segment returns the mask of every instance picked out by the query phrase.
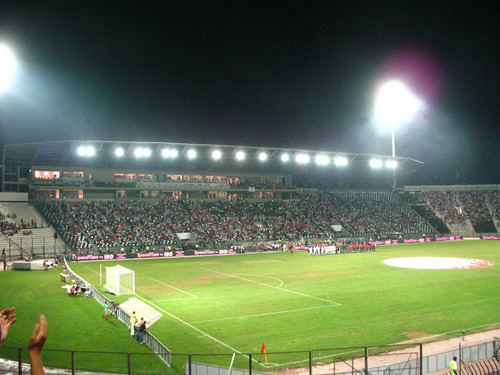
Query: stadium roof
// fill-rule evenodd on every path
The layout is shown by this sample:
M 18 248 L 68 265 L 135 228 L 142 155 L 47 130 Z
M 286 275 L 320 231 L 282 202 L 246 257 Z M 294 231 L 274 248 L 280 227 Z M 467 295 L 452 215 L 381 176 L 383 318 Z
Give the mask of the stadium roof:
M 229 145 L 173 143 L 165 142 L 133 142 L 125 141 L 72 140 L 19 144 L 8 144 L 3 146 L 2 161 L 4 165 L 17 165 L 24 168 L 33 166 L 115 168 L 125 169 L 129 168 L 160 169 L 202 171 L 251 172 L 262 173 L 269 172 L 298 173 L 331 170 L 333 174 L 341 170 L 350 174 L 359 175 L 366 173 L 373 173 L 373 169 L 378 167 L 379 172 L 393 174 L 395 164 L 398 175 L 413 173 L 423 166 L 423 162 L 411 158 L 380 155 L 338 152 L 333 151 Z M 213 151 L 219 151 L 219 159 L 214 158 Z

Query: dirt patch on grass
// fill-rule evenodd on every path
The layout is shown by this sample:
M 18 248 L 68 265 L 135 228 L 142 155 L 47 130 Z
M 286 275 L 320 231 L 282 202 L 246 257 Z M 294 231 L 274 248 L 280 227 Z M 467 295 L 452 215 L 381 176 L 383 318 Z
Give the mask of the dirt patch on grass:
M 196 279 L 191 279 L 183 281 L 183 285 L 190 285 L 205 284 L 209 284 L 216 281 L 220 281 L 221 279 L 228 278 L 220 275 L 208 274 L 207 274 L 200 277 L 194 278 Z
M 427 332 L 421 331 L 410 331 L 406 332 L 401 332 L 405 335 L 410 339 L 416 339 L 425 338 L 430 336 L 432 335 Z
M 325 274 L 323 273 L 307 273 L 309 274 L 304 274 L 297 276 L 296 277 L 296 278 L 303 279 L 316 278 L 325 277 Z

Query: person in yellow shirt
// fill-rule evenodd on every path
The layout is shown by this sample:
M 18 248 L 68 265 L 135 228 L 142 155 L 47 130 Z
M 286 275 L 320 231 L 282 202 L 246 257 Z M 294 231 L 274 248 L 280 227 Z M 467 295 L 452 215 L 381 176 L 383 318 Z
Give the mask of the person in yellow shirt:
M 133 311 L 130 317 L 130 333 L 133 337 L 134 335 L 134 327 L 135 325 L 138 321 L 135 310 Z
M 449 364 L 451 375 L 458 375 L 458 371 L 457 362 L 456 363 L 457 358 L 455 355 L 452 360 Z

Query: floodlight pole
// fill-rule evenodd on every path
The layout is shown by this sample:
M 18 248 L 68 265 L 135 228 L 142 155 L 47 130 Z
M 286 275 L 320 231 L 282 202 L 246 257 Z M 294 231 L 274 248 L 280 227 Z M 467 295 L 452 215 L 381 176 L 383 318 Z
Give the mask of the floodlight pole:
M 392 156 L 394 159 L 396 155 L 395 152 L 395 127 L 393 123 L 391 127 L 392 131 Z
M 391 126 L 392 134 L 392 156 L 394 159 L 396 155 L 395 148 L 395 126 L 393 122 Z M 396 189 L 396 182 L 397 184 L 396 175 L 396 168 L 394 168 L 393 173 L 393 183 L 392 190 L 395 191 Z

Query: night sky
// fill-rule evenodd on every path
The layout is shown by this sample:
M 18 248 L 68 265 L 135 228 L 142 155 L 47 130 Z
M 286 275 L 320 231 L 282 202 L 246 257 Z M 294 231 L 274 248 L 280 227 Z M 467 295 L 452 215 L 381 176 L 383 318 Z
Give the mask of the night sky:
M 396 78 L 405 82 L 411 91 L 425 102 L 425 108 L 410 122 L 396 129 L 396 154 L 425 161 L 425 168 L 404 182 L 414 184 L 500 183 L 499 131 L 500 111 L 500 37 L 496 1 L 271 1 L 60 1 L 5 1 L 0 2 L 0 41 L 11 46 L 20 63 L 10 90 L 0 94 L 0 144 L 79 139 L 197 143 L 219 143 L 236 145 L 285 147 L 391 155 L 391 131 L 377 127 L 372 115 L 375 93 L 382 82 Z

